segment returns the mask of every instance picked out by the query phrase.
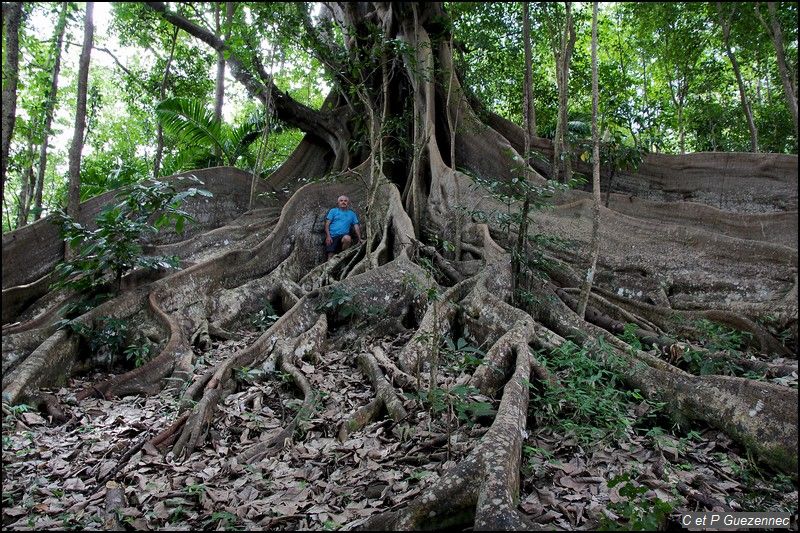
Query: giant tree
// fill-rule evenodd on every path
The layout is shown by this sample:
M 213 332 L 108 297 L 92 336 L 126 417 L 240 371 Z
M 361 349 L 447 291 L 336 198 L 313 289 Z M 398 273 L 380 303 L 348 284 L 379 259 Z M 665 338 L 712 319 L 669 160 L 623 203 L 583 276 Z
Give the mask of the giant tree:
M 303 6 L 250 5 L 251 20 L 257 25 L 262 10 L 283 9 L 285 19 L 325 66 L 332 89 L 321 109 L 305 105 L 277 88 L 256 44 L 245 39 L 226 41 L 158 1 L 146 4 L 164 19 L 227 57 L 232 74 L 262 105 L 270 101 L 278 120 L 307 134 L 288 160 L 262 184 L 257 208 L 246 212 L 252 175 L 221 167 L 195 172 L 220 201 L 194 204 L 199 224 L 185 240 L 173 234 L 151 244 L 159 254 L 179 254 L 187 269 L 123 279 L 129 290 L 71 320 L 87 327 L 104 316 L 124 320 L 158 343 L 158 355 L 142 366 L 92 385 L 78 399 L 172 392 L 183 400 L 184 412 L 150 442 L 182 458 L 202 446 L 212 431 L 218 406 L 239 384 L 242 373 L 280 374 L 299 389 L 301 406 L 287 423 L 240 453 L 238 463 L 260 461 L 302 434 L 303 425 L 324 401 L 313 384 L 328 368 L 325 356 L 331 344 L 356 352 L 375 396 L 352 410 L 340 428 L 326 428 L 327 434 L 347 437 L 387 411 L 393 429 L 408 420 L 399 389 L 415 393 L 437 390 L 440 384 L 427 382 L 442 338 L 463 334 L 488 348 L 476 367 L 460 379 L 499 403 L 489 428 L 459 461 L 402 507 L 370 517 L 364 529 L 415 529 L 464 521 L 484 529 L 526 529 L 532 524 L 517 508 L 521 454 L 532 389 L 558 380 L 541 361 L 573 341 L 647 397 L 661 399 L 674 416 L 717 426 L 775 468 L 797 474 L 797 390 L 741 377 L 690 374 L 681 354 L 697 337 L 696 319 L 713 320 L 748 332 L 760 352 L 785 356 L 792 352 L 758 321 L 768 314 L 796 340 L 796 191 L 792 193 L 796 157 L 769 158 L 777 189 L 766 192 L 749 182 L 763 160 L 747 156 L 655 157 L 626 181 L 631 188 L 601 209 L 603 250 L 585 318 L 574 311 L 588 249 L 591 198 L 581 190 L 554 196 L 555 208 L 533 212 L 530 231 L 572 239 L 568 247 L 540 238 L 532 248 L 538 269 L 527 300 L 511 305 L 511 249 L 516 237 L 480 213 L 508 215 L 520 205 L 502 205 L 475 182 L 513 184 L 525 145 L 523 129 L 468 99 L 453 64 L 448 15 L 442 3 L 328 3 L 317 18 Z M 79 339 L 54 324 L 62 307 L 47 299 L 25 310 L 42 286 L 33 281 L 47 271 L 13 272 L 5 263 L 35 252 L 23 244 L 4 251 L 4 318 L 3 348 L 8 357 L 2 392 L 13 402 L 36 397 L 38 388 L 68 374 L 78 357 Z M 364 243 L 325 261 L 321 240 L 325 211 L 339 194 L 349 194 L 369 230 Z M 268 301 L 281 317 L 239 351 L 200 357 Z M 448 258 L 444 243 L 453 241 L 452 212 L 468 213 L 460 230 L 461 254 Z M 759 194 L 720 194 L 719 180 L 722 166 L 739 191 L 748 186 Z M 529 185 L 547 189 L 547 181 L 528 167 L 523 174 Z M 385 335 L 400 341 L 387 352 L 374 343 Z M 454 134 L 457 170 L 445 149 Z M 703 203 L 721 198 L 728 210 Z M 638 340 L 616 337 L 624 328 Z M 303 363 L 319 357 L 317 367 Z

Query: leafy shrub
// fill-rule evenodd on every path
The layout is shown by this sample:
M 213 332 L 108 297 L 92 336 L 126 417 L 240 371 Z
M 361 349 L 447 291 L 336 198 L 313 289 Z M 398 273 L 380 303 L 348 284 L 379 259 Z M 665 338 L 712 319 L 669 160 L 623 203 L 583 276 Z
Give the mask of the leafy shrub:
M 174 225 L 175 231 L 182 234 L 186 222 L 193 219 L 179 207 L 186 198 L 198 195 L 210 197 L 210 192 L 194 187 L 178 192 L 172 184 L 157 180 L 136 184 L 123 190 L 118 196 L 119 202 L 103 210 L 96 218 L 97 229 L 89 230 L 62 211 L 56 214 L 56 223 L 60 225 L 63 238 L 74 252 L 73 257 L 55 266 L 59 279 L 51 288 L 69 288 L 78 291 L 93 291 L 107 281 L 107 277 L 110 273 L 116 282 L 116 291 L 119 292 L 122 275 L 138 267 L 150 269 L 177 267 L 178 260 L 174 257 L 144 256 L 141 240 L 144 235 L 151 234 L 168 225 Z M 188 177 L 194 182 L 202 184 L 196 177 Z
M 266 301 L 264 307 L 253 315 L 252 316 L 250 321 L 252 326 L 259 331 L 264 331 L 268 329 L 278 320 L 279 316 L 277 312 L 269 301 Z

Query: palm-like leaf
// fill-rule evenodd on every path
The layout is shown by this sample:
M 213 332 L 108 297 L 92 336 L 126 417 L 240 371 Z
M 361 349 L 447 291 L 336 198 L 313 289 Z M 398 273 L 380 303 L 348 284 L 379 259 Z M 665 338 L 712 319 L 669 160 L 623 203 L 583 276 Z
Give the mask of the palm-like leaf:
M 244 154 L 249 146 L 258 139 L 267 125 L 266 121 L 261 113 L 254 113 L 242 124 L 231 130 L 227 137 L 227 141 L 230 143 L 229 148 L 225 153 L 230 155 L 229 164 L 233 166 L 238 158 Z
M 176 97 L 167 99 L 159 103 L 155 111 L 165 131 L 190 146 L 200 144 L 218 148 L 228 156 L 225 150 L 223 129 L 221 121 L 215 119 L 212 112 L 207 109 L 203 102 L 197 99 Z

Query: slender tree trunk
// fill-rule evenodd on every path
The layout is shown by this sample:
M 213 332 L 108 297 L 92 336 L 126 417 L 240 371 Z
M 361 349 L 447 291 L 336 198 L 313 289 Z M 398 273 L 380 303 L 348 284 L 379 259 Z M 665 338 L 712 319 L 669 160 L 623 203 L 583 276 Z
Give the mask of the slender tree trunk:
M 217 51 L 217 63 L 214 116 L 216 120 L 222 121 L 222 110 L 224 102 L 226 61 L 223 52 Z M 231 21 L 233 14 L 233 2 L 225 2 L 226 12 L 224 22 L 220 24 L 220 11 L 221 3 L 216 6 L 215 13 L 215 17 L 217 34 L 221 36 L 224 43 L 230 40 L 231 28 Z
M 599 137 L 597 120 L 598 110 L 598 77 L 597 44 L 597 2 L 593 2 L 592 32 L 591 41 L 592 83 L 592 107 L 593 173 L 593 217 L 590 258 L 590 266 L 582 284 L 577 314 L 582 318 L 584 317 L 596 269 L 599 252 L 600 205 L 601 201 L 600 178 Z
M 171 66 L 174 56 L 179 28 L 174 27 L 169 57 L 166 64 L 164 74 L 160 88 L 159 98 L 162 102 L 166 96 L 166 89 Z M 163 154 L 164 141 L 163 136 L 163 129 L 160 122 L 158 122 L 157 129 L 157 142 L 156 151 L 154 159 L 154 164 L 153 177 L 157 179 L 160 173 L 161 162 Z
M 512 301 L 516 306 L 522 301 L 520 291 L 523 284 L 522 263 L 526 257 L 527 245 L 528 220 L 530 209 L 530 196 L 527 185 L 531 179 L 530 170 L 530 157 L 532 133 L 535 129 L 533 114 L 532 75 L 530 40 L 530 22 L 527 2 L 523 2 L 523 38 L 525 50 L 525 78 L 523 90 L 523 135 L 524 143 L 522 167 L 524 184 L 523 188 L 526 192 L 520 216 L 520 222 L 516 245 L 511 254 L 512 272 Z
M 22 2 L 12 2 L 4 12 L 5 40 L 5 61 L 2 72 L 2 131 L 0 173 L 0 194 L 4 193 L 10 144 L 15 124 L 18 74 L 19 54 L 19 31 L 22 20 Z
M 451 99 L 457 102 L 461 95 L 453 96 L 453 85 L 455 78 L 455 65 L 451 64 L 445 108 L 450 136 L 450 167 L 455 170 L 456 168 L 456 141 L 458 118 L 460 107 L 457 103 L 451 109 Z M 462 236 L 461 232 L 463 220 L 459 210 L 453 210 L 452 214 L 453 224 L 453 232 L 454 246 L 453 255 L 456 260 L 460 260 L 462 249 Z M 453 38 L 451 32 L 449 46 L 450 52 L 452 55 L 453 45 Z M 455 200 L 456 204 L 461 203 L 456 189 Z M 524 10 L 527 6 L 523 2 Z
M 86 115 L 88 80 L 90 56 L 93 38 L 93 26 L 92 19 L 94 2 L 87 2 L 85 17 L 84 39 L 79 62 L 75 126 L 72 143 L 69 152 L 69 187 L 67 209 L 67 214 L 74 218 L 78 216 L 80 200 L 80 177 L 81 155 L 84 140 L 83 135 L 86 125 Z
M 793 84 L 787 67 L 783 41 L 783 37 L 780 22 L 776 15 L 776 2 L 767 2 L 768 10 L 770 19 L 769 24 L 764 20 L 759 10 L 755 9 L 759 19 L 767 31 L 771 38 L 776 51 L 777 62 L 787 104 L 792 115 L 796 135 L 798 130 L 798 109 L 796 89 L 795 84 Z
M 568 117 L 568 89 L 570 61 L 576 38 L 574 23 L 571 12 L 572 2 L 565 2 L 566 15 L 565 24 L 561 40 L 561 48 L 557 62 L 557 76 L 559 100 L 559 107 L 555 141 L 554 146 L 554 179 L 561 177 L 561 181 L 565 183 L 571 179 L 571 161 L 569 157 L 570 148 L 567 139 Z M 563 175 L 561 175 L 562 163 L 563 158 Z
M 750 133 L 751 147 L 751 152 L 758 153 L 757 130 L 753 118 L 751 107 L 747 97 L 745 84 L 741 74 L 739 64 L 730 46 L 730 22 L 736 8 L 735 3 L 733 9 L 734 11 L 727 16 L 723 15 L 723 9 L 722 2 L 718 1 L 716 4 L 719 22 L 721 26 L 723 34 L 723 40 L 726 53 L 732 65 L 737 82 L 741 101 Z
M 28 219 L 35 181 L 35 176 L 33 170 L 34 155 L 36 146 L 34 140 L 34 130 L 30 129 L 27 136 L 26 157 L 26 162 L 24 174 L 21 178 L 20 183 L 20 188 L 16 227 L 19 228 L 26 225 Z
M 531 139 L 537 137 L 537 130 L 535 109 L 532 91 L 532 58 L 530 34 L 530 21 L 529 6 L 528 2 L 523 2 L 523 34 L 525 61 L 525 74 L 524 83 L 526 88 L 525 93 L 525 110 L 529 119 L 525 122 L 525 126 Z
M 63 2 L 56 29 L 53 49 L 54 55 L 53 70 L 50 89 L 45 106 L 45 117 L 43 131 L 43 138 L 39 152 L 39 161 L 35 186 L 33 216 L 33 220 L 39 220 L 41 216 L 43 187 L 47 164 L 47 150 L 55 106 L 57 101 L 58 79 L 61 63 L 61 57 L 63 41 L 66 26 L 68 3 Z

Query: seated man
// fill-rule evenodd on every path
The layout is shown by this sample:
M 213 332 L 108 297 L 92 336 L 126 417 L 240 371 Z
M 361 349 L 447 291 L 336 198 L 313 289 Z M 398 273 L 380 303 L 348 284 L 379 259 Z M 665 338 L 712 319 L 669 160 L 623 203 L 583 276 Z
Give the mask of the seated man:
M 348 249 L 352 243 L 351 230 L 354 231 L 356 237 L 360 242 L 361 238 L 358 216 L 349 207 L 349 198 L 343 194 L 337 200 L 338 207 L 332 208 L 328 213 L 326 217 L 325 226 L 326 239 L 325 240 L 325 249 L 328 261 L 337 252 Z

